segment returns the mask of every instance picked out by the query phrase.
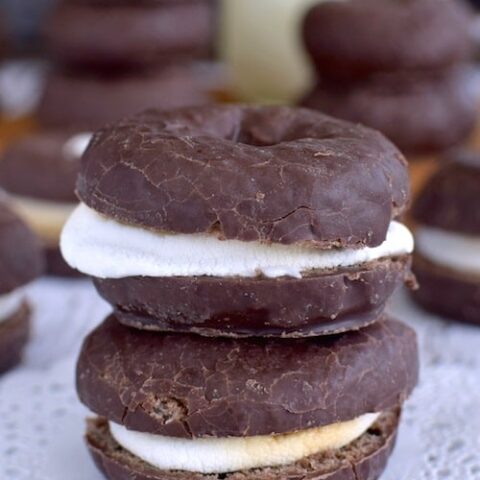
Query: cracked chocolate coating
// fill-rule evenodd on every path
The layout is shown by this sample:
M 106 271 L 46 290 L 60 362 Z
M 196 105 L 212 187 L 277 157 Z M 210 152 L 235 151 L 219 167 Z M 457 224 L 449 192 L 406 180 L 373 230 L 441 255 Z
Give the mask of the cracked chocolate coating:
M 223 474 L 205 474 L 183 471 L 167 471 L 154 468 L 123 449 L 113 438 L 104 419 L 89 420 L 86 439 L 89 450 L 99 470 L 110 480 L 129 480 L 133 477 L 137 480 L 246 480 L 250 479 L 261 480 L 377 480 L 383 471 L 394 446 L 398 426 L 399 416 L 398 411 L 390 411 L 382 414 L 378 421 L 361 437 L 345 447 L 311 456 L 289 465 L 279 467 L 261 468 Z
M 114 306 L 117 318 L 126 325 L 138 328 L 161 331 L 191 332 L 209 336 L 229 336 L 233 337 L 256 336 L 302 337 L 331 334 L 360 328 L 374 322 L 382 315 L 386 302 L 399 284 L 410 279 L 410 259 L 408 255 L 397 259 L 390 258 L 355 267 L 315 273 L 301 279 L 285 278 L 251 278 L 185 277 L 155 278 L 147 277 L 130 277 L 118 279 L 95 279 L 96 288 L 103 297 Z
M 41 245 L 38 239 L 34 234 L 19 218 L 10 208 L 3 198 L 0 201 L 0 295 L 11 292 L 15 289 L 28 283 L 42 274 L 44 269 L 44 260 Z
M 123 222 L 153 229 L 184 233 L 215 232 L 220 238 L 288 244 L 311 243 L 319 247 L 377 245 L 384 241 L 390 221 L 405 209 L 409 193 L 408 177 L 405 159 L 395 147 L 378 132 L 304 109 L 285 107 L 257 107 L 224 105 L 184 109 L 167 112 L 150 111 L 120 122 L 97 133 L 82 160 L 82 168 L 77 184 L 77 191 L 82 201 L 99 212 Z
M 421 287 L 412 295 L 417 303 L 427 310 L 440 315 L 445 316 L 457 321 L 474 324 L 480 326 L 480 276 L 476 276 L 454 271 L 448 268 L 435 264 L 416 253 L 414 263 L 414 269 Z
M 301 101 L 301 105 L 347 120 L 360 123 L 379 130 L 384 134 L 404 152 L 416 154 L 423 154 L 445 150 L 464 141 L 472 131 L 475 125 L 477 114 L 475 96 L 471 86 L 471 72 L 466 69 L 455 69 L 441 74 L 429 75 L 413 73 L 382 75 L 373 76 L 363 81 L 332 82 L 326 81 L 321 82 Z
M 408 327 L 395 320 L 378 322 L 357 332 L 309 339 L 242 339 L 208 338 L 197 335 L 152 333 L 124 327 L 112 315 L 87 337 L 82 348 L 77 367 L 77 391 L 82 402 L 95 413 L 134 430 L 176 437 L 192 438 L 201 437 L 249 436 L 289 432 L 349 420 L 368 412 L 381 412 L 401 404 L 416 384 L 418 372 L 418 357 L 415 333 Z
M 212 2 L 196 0 L 176 2 L 111 2 L 93 5 L 88 2 L 67 2 L 56 7 L 45 28 L 45 35 L 49 52 L 56 60 L 65 65 L 84 66 L 106 69 L 113 68 L 129 68 L 158 65 L 166 61 L 183 59 L 207 57 L 211 50 L 214 34 L 214 20 Z
M 8 319 L 0 323 L 0 375 L 13 368 L 21 362 L 23 350 L 29 338 L 30 330 L 30 309 L 25 302 L 18 312 L 17 312 Z
M 473 151 L 460 150 L 449 154 L 447 160 L 429 180 L 419 195 L 412 209 L 412 215 L 417 222 L 424 225 L 459 233 L 476 236 L 480 235 L 480 154 Z
M 42 131 L 30 134 L 9 145 L 4 152 L 0 161 L 0 186 L 9 192 L 18 195 L 58 202 L 76 203 L 78 201 L 74 192 L 76 179 L 80 166 L 80 158 L 68 157 L 64 150 L 65 143 L 75 134 L 67 131 Z
M 147 108 L 167 109 L 211 103 L 212 98 L 209 92 L 210 87 L 205 73 L 200 71 L 192 64 L 176 64 L 145 72 L 133 72 L 115 73 L 101 75 L 97 70 L 95 74 L 77 73 L 58 70 L 53 71 L 47 76 L 46 86 L 37 111 L 37 117 L 43 126 L 53 128 L 74 128 L 84 130 L 95 130 L 110 122 L 116 121 L 125 116 L 132 115 Z
M 351 78 L 365 77 L 372 73 L 382 71 L 415 70 L 433 70 L 445 68 L 468 58 L 472 52 L 472 40 L 470 33 L 471 12 L 462 1 L 450 0 L 353 0 L 348 2 L 329 2 L 321 3 L 312 8 L 306 17 L 303 28 L 305 45 L 320 74 L 326 76 Z

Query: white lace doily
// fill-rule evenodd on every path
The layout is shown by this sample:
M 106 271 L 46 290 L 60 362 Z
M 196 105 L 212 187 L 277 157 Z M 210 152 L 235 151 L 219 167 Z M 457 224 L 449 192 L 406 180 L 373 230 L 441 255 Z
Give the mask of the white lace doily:
M 0 379 L 0 480 L 102 480 L 101 476 L 94 467 L 83 443 L 84 419 L 87 413 L 77 399 L 74 388 L 74 365 L 82 337 L 103 319 L 109 308 L 96 294 L 92 286 L 86 281 L 43 280 L 30 287 L 31 297 L 36 309 L 34 321 L 35 329 L 23 366 Z M 394 314 L 412 325 L 418 330 L 423 362 L 420 384 L 406 406 L 397 446 L 382 480 L 480 480 L 480 328 L 450 324 L 421 312 L 412 305 L 405 294 L 401 293 L 394 299 L 391 309 Z

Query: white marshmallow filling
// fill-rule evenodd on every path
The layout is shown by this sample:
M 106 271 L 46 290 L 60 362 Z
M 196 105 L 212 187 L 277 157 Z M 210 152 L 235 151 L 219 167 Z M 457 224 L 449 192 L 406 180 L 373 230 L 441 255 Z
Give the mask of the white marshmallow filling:
M 123 224 L 99 214 L 81 203 L 68 220 L 62 232 L 60 245 L 63 256 L 69 265 L 85 274 L 100 278 L 121 278 L 133 276 L 164 277 L 182 276 L 251 277 L 262 275 L 272 278 L 287 276 L 301 279 L 303 274 L 312 270 L 353 266 L 382 258 L 410 254 L 413 250 L 413 238 L 409 230 L 401 224 L 392 220 L 385 241 L 377 247 L 365 247 L 357 249 L 341 248 L 325 250 L 293 245 L 269 244 L 231 240 L 221 240 L 212 234 L 177 234 L 151 231 L 140 227 Z
M 133 431 L 109 421 L 110 432 L 119 445 L 140 459 L 161 470 L 181 470 L 206 474 L 213 473 L 224 473 L 266 467 L 273 467 L 291 464 L 309 456 L 329 450 L 341 448 L 349 444 L 366 432 L 379 417 L 378 413 L 368 413 L 348 421 L 286 434 L 244 437 L 185 439 L 169 437 Z
M 24 300 L 24 295 L 22 289 L 18 289 L 6 294 L 0 295 L 0 323 L 7 321 L 9 319 L 20 310 L 21 307 Z
M 440 229 L 425 226 L 421 226 L 416 229 L 415 235 L 417 247 L 417 251 L 425 258 L 431 262 L 458 272 L 476 275 L 480 275 L 480 237 L 464 235 Z

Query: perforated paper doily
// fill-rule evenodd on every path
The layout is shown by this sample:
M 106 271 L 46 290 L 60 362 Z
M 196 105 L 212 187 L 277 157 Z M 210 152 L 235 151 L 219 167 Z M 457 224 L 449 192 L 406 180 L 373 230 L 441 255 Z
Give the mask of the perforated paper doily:
M 99 299 L 89 282 L 42 280 L 30 288 L 31 297 L 35 308 L 35 331 L 23 365 L 15 371 L 0 379 L 0 480 L 98 480 L 102 478 L 93 465 L 83 444 L 84 418 L 88 413 L 77 400 L 74 388 L 74 365 L 82 337 L 108 314 L 108 306 Z M 420 384 L 406 406 L 397 447 L 382 480 L 480 480 L 480 329 L 447 323 L 418 311 L 403 293 L 394 298 L 391 310 L 400 318 L 414 326 L 419 334 L 423 363 Z

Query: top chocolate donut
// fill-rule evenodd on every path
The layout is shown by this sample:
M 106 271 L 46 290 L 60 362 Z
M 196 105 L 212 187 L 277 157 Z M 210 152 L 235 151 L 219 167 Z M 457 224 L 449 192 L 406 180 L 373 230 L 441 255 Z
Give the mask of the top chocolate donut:
M 307 49 L 321 74 L 331 76 L 362 77 L 374 72 L 418 69 L 429 70 L 447 67 L 468 57 L 471 51 L 470 22 L 470 11 L 461 1 L 453 0 L 353 0 L 346 2 L 325 2 L 314 7 L 308 14 L 305 20 L 303 33 Z
M 429 181 L 415 202 L 412 213 L 415 220 L 423 225 L 468 235 L 480 235 L 480 153 L 464 150 L 458 150 L 449 154 L 446 162 Z
M 38 240 L 33 233 L 13 212 L 8 205 L 4 197 L 0 201 L 0 295 L 10 292 L 19 287 L 23 286 L 42 274 L 44 266 L 44 261 L 40 244 Z
M 97 133 L 84 155 L 76 192 L 86 205 L 105 215 L 125 223 L 157 230 L 180 233 L 216 233 L 220 238 L 288 244 L 309 243 L 321 248 L 375 246 L 383 242 L 391 219 L 402 213 L 408 201 L 409 187 L 406 161 L 399 151 L 381 133 L 308 110 L 285 107 L 254 107 L 226 105 L 182 109 L 168 112 L 150 111 L 122 121 Z

